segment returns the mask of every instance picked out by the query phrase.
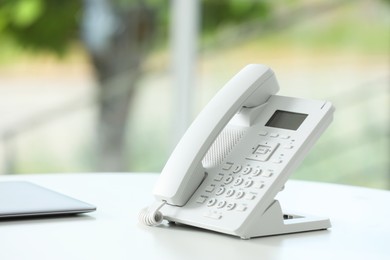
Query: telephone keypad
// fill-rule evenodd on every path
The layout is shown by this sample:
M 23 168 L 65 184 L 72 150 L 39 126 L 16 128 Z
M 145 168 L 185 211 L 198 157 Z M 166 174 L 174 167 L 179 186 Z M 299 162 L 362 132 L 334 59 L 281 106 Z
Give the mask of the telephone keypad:
M 257 133 L 264 139 L 258 140 L 254 144 L 252 148 L 241 163 L 228 161 L 223 164 L 210 183 L 206 184 L 205 195 L 200 195 L 196 202 L 201 204 L 207 202 L 206 204 L 210 211 L 204 215 L 210 218 L 219 219 L 223 217 L 223 213 L 228 211 L 243 212 L 256 205 L 257 201 L 267 189 L 271 181 L 275 179 L 279 170 L 280 165 L 286 161 L 291 151 L 296 146 L 294 138 L 289 135 L 264 131 Z

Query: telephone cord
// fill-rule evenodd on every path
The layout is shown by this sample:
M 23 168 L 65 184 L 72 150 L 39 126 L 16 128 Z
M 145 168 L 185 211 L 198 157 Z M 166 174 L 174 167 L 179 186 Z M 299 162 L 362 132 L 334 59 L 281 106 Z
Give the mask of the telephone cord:
M 140 222 L 146 225 L 150 226 L 154 226 L 158 225 L 162 222 L 163 218 L 163 214 L 159 211 L 166 203 L 166 201 L 157 201 L 150 206 L 142 209 L 140 212 L 138 217 Z

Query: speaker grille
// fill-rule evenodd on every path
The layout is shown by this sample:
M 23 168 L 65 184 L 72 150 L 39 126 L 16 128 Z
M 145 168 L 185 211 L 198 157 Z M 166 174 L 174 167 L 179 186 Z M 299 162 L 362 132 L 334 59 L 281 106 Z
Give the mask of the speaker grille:
M 244 135 L 246 131 L 242 129 L 236 127 L 232 127 L 226 126 L 221 132 L 216 139 L 204 157 L 202 161 L 203 167 L 210 168 L 218 165 L 222 162 Z

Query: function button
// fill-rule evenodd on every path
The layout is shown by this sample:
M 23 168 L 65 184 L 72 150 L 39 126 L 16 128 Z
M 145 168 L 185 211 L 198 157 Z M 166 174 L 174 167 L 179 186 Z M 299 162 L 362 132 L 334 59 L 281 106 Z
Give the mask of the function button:
M 228 203 L 226 207 L 228 211 L 229 210 L 233 210 L 236 206 L 236 203 L 230 202 L 232 203 Z
M 264 183 L 260 182 L 255 182 L 253 186 L 254 188 L 261 189 L 265 186 Z
M 244 205 L 238 205 L 236 209 L 237 211 L 241 211 L 242 212 L 246 210 L 248 208 Z
M 269 170 L 268 171 L 264 171 L 261 175 L 263 177 L 267 177 L 267 178 L 272 176 L 273 174 L 273 172 Z
M 237 186 L 238 186 L 243 183 L 243 179 L 242 178 L 238 178 L 234 181 L 234 185 Z
M 253 183 L 253 181 L 252 180 L 248 180 L 244 182 L 244 187 L 250 187 Z
M 216 204 L 217 200 L 214 198 L 212 198 L 208 200 L 207 205 L 209 207 L 210 207 Z
M 266 131 L 260 131 L 258 134 L 261 136 L 265 136 L 269 133 Z
M 219 213 L 217 213 L 210 211 L 206 212 L 202 215 L 205 217 L 211 218 L 214 219 L 218 219 L 222 218 L 222 215 Z
M 233 173 L 237 173 L 241 171 L 242 167 L 241 165 L 237 165 L 233 170 Z
M 270 151 L 270 147 L 268 146 L 261 145 L 257 146 L 257 147 L 254 153 L 260 155 L 266 154 L 266 153 Z
M 231 189 L 228 190 L 226 194 L 227 197 L 231 197 L 235 192 L 235 190 L 231 188 Z
M 228 184 L 232 182 L 234 178 L 231 176 L 230 176 L 226 178 L 224 182 L 226 184 Z
M 274 137 L 275 138 L 279 136 L 279 134 L 277 133 L 272 133 L 271 132 L 270 137 Z
M 261 174 L 262 170 L 260 168 L 256 168 L 254 172 L 253 171 L 252 176 L 257 176 Z
M 207 200 L 207 197 L 202 196 L 198 197 L 198 199 L 196 201 L 196 203 L 202 204 L 203 203 Z
M 205 190 L 207 192 L 212 192 L 215 188 L 215 186 L 214 185 L 210 185 L 206 187 Z
M 219 187 L 217 191 L 216 190 L 216 195 L 218 195 L 218 196 L 224 193 L 225 192 L 225 188 L 223 187 Z
M 264 141 L 259 142 L 256 146 L 252 147 L 252 152 L 246 159 L 259 161 L 263 162 L 268 160 L 278 147 L 279 145 L 279 143 L 274 141 L 268 141 L 270 140 Z
M 226 205 L 226 201 L 222 200 L 223 201 L 219 201 L 217 205 L 217 208 L 222 208 Z
M 233 165 L 233 163 L 229 162 L 227 162 L 223 165 L 222 170 L 230 170 Z
M 238 199 L 242 198 L 245 194 L 246 193 L 242 191 L 238 191 L 235 197 L 237 199 Z
M 284 139 L 288 139 L 291 137 L 288 135 L 280 135 L 280 138 Z
M 252 168 L 248 166 L 246 166 L 243 171 L 242 174 L 247 175 L 245 174 L 249 174 L 252 170 Z
M 255 197 L 255 195 L 253 194 L 249 194 L 245 195 L 244 199 L 249 200 L 253 200 Z
M 215 176 L 214 180 L 217 181 L 221 181 L 223 179 L 224 175 L 220 173 L 216 176 Z

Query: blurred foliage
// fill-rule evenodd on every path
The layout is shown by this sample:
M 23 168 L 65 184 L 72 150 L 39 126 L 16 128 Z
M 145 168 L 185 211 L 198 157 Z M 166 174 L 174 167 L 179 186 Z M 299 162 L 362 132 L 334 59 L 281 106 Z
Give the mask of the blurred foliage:
M 35 52 L 44 50 L 63 55 L 71 44 L 78 41 L 80 35 L 79 28 L 83 7 L 83 0 L 0 0 L 0 44 L 3 49 L 7 45 L 21 46 L 25 50 Z M 295 10 L 298 6 L 309 5 L 307 2 L 303 0 L 273 1 L 252 1 L 230 0 L 219 1 L 213 0 L 200 0 L 200 6 L 202 15 L 201 26 L 202 36 L 211 37 L 218 31 L 224 28 L 253 20 L 260 21 L 269 21 L 277 10 L 281 8 Z M 142 3 L 157 11 L 158 34 L 156 39 L 156 44 L 165 45 L 169 32 L 170 2 L 161 0 L 143 0 Z M 320 44 L 334 40 L 339 41 L 352 39 L 353 35 L 346 33 L 345 26 L 349 32 L 353 25 L 340 22 L 326 34 L 318 35 L 299 34 L 301 32 L 293 32 L 297 40 L 301 38 L 307 40 L 312 39 Z M 141 2 L 134 0 L 114 0 L 119 12 Z M 384 45 L 381 40 L 363 37 L 355 42 L 370 41 L 372 45 Z M 329 2 L 323 1 L 317 1 L 309 4 L 313 7 Z M 387 9 L 390 0 L 380 0 Z M 355 28 L 368 31 L 376 29 L 375 28 L 363 28 Z M 6 52 L 0 49 L 0 57 Z M 353 1 L 345 0 L 340 2 L 348 3 Z M 330 4 L 334 2 L 340 4 L 336 1 L 330 1 Z
M 256 18 L 257 19 L 266 18 L 270 12 L 272 6 L 269 1 L 235 1 L 233 0 L 227 1 L 203 0 L 201 9 L 202 17 L 202 26 L 203 32 L 207 33 L 211 33 L 218 29 L 221 25 L 235 24 Z
M 58 54 L 64 54 L 70 44 L 79 38 L 79 25 L 83 4 L 81 0 L 2 0 L 0 3 L 0 33 L 3 37 L 7 37 L 13 39 L 15 43 L 31 51 L 45 50 L 52 51 Z M 202 31 L 205 33 L 211 33 L 219 29 L 221 25 L 232 23 L 238 23 L 250 19 L 267 17 L 271 6 L 269 1 L 246 1 L 230 0 L 226 1 L 205 0 L 201 1 L 202 23 Z M 165 40 L 168 34 L 169 22 L 169 2 L 153 0 L 146 0 L 145 4 L 157 9 L 159 17 L 158 18 L 161 34 Z M 132 0 L 117 0 L 118 6 L 123 9 L 129 7 L 138 1 Z
M 81 8 L 81 1 L 75 0 L 2 0 L 0 8 L 0 32 L 3 37 L 10 37 L 15 40 L 17 44 L 34 51 L 42 49 L 53 51 L 59 54 L 63 54 L 71 42 L 78 37 L 78 18 Z

